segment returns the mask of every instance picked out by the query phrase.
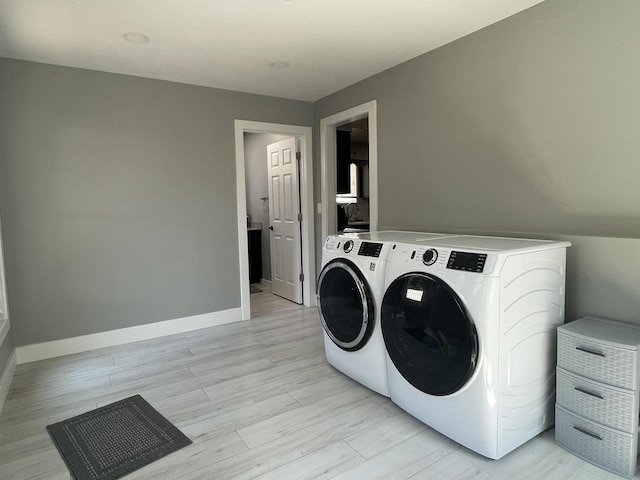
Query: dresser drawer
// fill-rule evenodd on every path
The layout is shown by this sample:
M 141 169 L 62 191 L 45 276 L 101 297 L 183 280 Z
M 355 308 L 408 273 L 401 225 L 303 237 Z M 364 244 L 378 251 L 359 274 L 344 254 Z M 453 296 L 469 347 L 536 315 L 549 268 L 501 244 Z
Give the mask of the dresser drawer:
M 634 391 L 636 390 L 637 379 L 637 352 L 633 350 L 623 349 L 577 337 L 558 331 L 558 366 L 575 374 L 610 385 Z
M 638 423 L 638 413 L 637 396 L 630 392 L 603 385 L 595 382 L 589 381 L 558 368 L 556 377 L 557 383 L 556 400 L 559 405 L 575 414 L 616 429 L 631 433 L 637 431 Z
M 637 463 L 637 434 L 622 433 L 575 416 L 556 405 L 556 420 L 555 435 L 556 441 L 559 445 L 583 459 L 600 467 L 623 476 L 630 477 L 635 474 Z

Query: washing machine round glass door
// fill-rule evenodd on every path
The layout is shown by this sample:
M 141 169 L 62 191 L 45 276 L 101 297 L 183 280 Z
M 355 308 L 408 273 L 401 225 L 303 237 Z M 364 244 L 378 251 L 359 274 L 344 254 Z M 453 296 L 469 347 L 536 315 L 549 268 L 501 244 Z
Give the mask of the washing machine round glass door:
M 352 351 L 362 348 L 371 336 L 374 322 L 374 312 L 371 292 L 366 280 L 356 265 L 346 259 L 336 259 L 326 264 L 319 277 L 317 291 L 318 308 L 323 327 L 327 334 L 336 345 L 345 350 Z
M 463 387 L 475 370 L 478 353 L 478 339 L 476 329 L 457 294 L 440 278 L 421 272 L 404 274 L 394 280 L 385 292 L 381 309 L 381 321 L 384 340 L 390 358 L 401 375 L 414 387 L 427 394 L 442 396 L 454 393 Z

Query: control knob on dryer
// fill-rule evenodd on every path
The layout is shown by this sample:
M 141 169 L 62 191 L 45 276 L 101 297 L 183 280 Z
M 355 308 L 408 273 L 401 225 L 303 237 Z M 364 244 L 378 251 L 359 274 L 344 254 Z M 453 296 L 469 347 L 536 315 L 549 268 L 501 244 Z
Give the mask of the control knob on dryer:
M 345 242 L 343 248 L 344 252 L 347 253 L 351 252 L 354 246 L 354 242 L 351 240 L 349 240 Z
M 422 259 L 424 264 L 428 266 L 432 265 L 436 262 L 438 255 L 438 254 L 437 250 L 430 248 L 431 249 L 427 249 L 423 255 Z

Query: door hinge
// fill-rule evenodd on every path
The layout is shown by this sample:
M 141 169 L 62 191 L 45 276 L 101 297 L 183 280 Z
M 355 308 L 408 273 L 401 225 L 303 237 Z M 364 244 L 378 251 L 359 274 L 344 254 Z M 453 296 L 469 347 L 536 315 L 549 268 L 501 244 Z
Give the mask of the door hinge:
M 302 218 L 302 213 L 298 213 L 297 217 L 298 221 L 300 221 L 301 223 L 303 216 Z
M 297 152 L 296 153 L 296 160 L 299 160 L 297 161 L 301 160 L 301 152 L 299 151 Z
M 299 278 L 299 279 L 302 283 L 304 280 L 304 274 L 302 273 L 300 273 Z

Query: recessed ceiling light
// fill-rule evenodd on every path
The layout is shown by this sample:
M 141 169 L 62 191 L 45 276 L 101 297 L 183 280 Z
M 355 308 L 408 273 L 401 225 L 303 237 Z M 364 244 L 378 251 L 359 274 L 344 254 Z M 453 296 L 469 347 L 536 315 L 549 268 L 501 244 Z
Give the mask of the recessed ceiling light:
M 141 33 L 133 32 L 126 32 L 122 34 L 122 38 L 127 41 L 133 43 L 140 44 L 147 43 L 151 40 L 150 39 L 147 35 Z
M 276 61 L 269 64 L 269 67 L 277 70 L 289 68 L 291 66 L 290 62 L 286 61 Z

